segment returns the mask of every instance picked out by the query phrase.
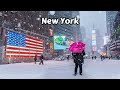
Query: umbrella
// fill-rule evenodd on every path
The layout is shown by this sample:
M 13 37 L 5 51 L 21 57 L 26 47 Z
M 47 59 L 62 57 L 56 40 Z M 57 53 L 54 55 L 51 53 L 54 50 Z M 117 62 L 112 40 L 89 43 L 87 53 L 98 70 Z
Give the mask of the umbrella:
M 71 43 L 69 50 L 73 53 L 81 53 L 85 48 L 85 44 L 81 42 L 76 42 L 72 44 Z

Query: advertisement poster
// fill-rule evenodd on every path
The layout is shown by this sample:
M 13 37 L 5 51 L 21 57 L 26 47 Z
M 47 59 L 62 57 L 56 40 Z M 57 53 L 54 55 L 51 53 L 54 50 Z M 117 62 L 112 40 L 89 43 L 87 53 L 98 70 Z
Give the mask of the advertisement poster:
M 93 51 L 96 51 L 97 49 L 97 47 L 95 45 L 93 48 Z
M 93 34 L 92 36 L 92 40 L 96 39 L 96 34 Z
M 54 36 L 54 50 L 65 50 L 67 46 L 66 45 L 66 36 Z
M 96 45 L 96 40 L 92 40 L 92 46 Z

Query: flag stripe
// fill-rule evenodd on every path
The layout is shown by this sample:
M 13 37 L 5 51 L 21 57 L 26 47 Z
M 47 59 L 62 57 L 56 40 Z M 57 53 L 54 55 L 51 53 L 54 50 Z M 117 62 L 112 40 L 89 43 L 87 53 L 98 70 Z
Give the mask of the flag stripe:
M 22 50 L 31 51 L 29 50 L 36 51 L 43 51 L 42 47 L 41 49 L 28 48 L 21 47 L 19 48 L 20 47 L 10 46 L 8 44 L 7 49 L 8 50 L 12 50 L 10 49 L 15 50 Z
M 35 56 L 35 54 L 17 54 L 19 53 L 15 54 L 9 53 L 11 54 L 5 54 L 8 55 L 12 55 L 23 56 Z
M 35 43 L 37 42 L 31 42 L 26 40 L 26 43 L 29 44 L 39 45 L 42 46 L 44 44 L 42 43 L 37 43 L 39 42 Z
M 16 49 L 18 50 L 14 49 L 7 49 L 7 51 L 18 52 L 20 51 L 25 52 L 31 52 L 28 50 L 22 50 Z M 34 52 L 40 52 L 40 51 L 40 50 L 34 51 L 36 50 L 31 50 Z M 41 52 L 43 52 L 43 51 L 42 49 Z
M 36 49 L 43 49 L 43 47 L 39 47 L 30 45 L 27 45 L 26 47 L 31 49 L 35 48 Z
M 27 42 L 26 43 L 28 45 L 35 46 L 39 47 L 44 45 L 42 44 L 34 44 Z
M 38 42 L 43 42 L 43 41 L 33 37 L 26 35 L 26 39 L 32 40 Z
M 28 54 L 35 54 L 33 55 L 37 54 L 41 54 L 43 52 L 18 52 L 20 53 L 16 52 L 7 51 L 7 54 L 23 54 L 21 55 Z
M 20 59 L 25 58 L 34 58 L 34 56 L 19 56 L 19 57 L 14 55 L 10 56 L 11 55 L 6 55 L 7 58 L 20 58 L 18 59 L 22 58 Z M 41 56 L 36 57 L 39 58 Z
M 26 41 L 32 42 L 35 43 L 43 44 L 43 42 L 35 40 L 34 40 L 27 38 L 26 37 Z
M 40 52 L 30 51 L 18 50 L 14 50 L 14 52 L 12 50 L 8 50 L 7 53 L 14 53 L 15 52 L 19 53 L 20 52 L 25 53 L 23 52 L 30 53 L 41 53 L 42 51 L 41 52 L 39 51 Z

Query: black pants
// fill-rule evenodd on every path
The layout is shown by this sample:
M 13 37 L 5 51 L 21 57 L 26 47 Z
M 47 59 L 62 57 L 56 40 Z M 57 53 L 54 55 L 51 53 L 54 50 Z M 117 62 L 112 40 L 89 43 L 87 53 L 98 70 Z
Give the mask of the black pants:
M 78 64 L 79 63 L 75 63 L 75 74 L 77 74 L 77 70 L 79 65 L 79 74 L 83 73 L 82 72 L 82 63 Z
M 66 59 L 69 61 L 69 58 Z
M 35 59 L 35 63 L 36 65 L 36 61 Z
M 42 59 L 41 61 L 40 59 L 40 63 L 39 64 L 43 63 L 41 64 L 43 65 L 44 64 Z

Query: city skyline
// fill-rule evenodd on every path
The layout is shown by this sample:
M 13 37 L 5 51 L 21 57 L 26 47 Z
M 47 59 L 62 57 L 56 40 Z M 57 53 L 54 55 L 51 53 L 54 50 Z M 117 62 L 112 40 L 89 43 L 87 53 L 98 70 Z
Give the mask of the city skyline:
M 87 32 L 88 32 L 87 34 L 90 35 L 88 34 L 90 32 L 92 32 L 93 26 L 93 24 L 95 29 L 99 29 L 100 30 L 100 34 L 104 36 L 105 34 L 106 32 L 107 34 L 106 21 L 106 11 L 80 11 L 80 26 L 84 26 L 85 27 Z M 88 35 L 87 37 L 89 37 Z

